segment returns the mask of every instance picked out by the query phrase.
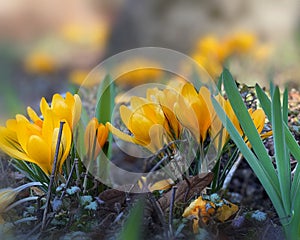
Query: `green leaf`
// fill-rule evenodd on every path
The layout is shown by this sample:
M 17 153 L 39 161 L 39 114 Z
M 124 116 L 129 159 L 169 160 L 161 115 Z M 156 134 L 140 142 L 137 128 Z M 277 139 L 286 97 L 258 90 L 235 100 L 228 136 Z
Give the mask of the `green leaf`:
M 248 147 L 231 121 L 227 116 L 222 108 L 216 100 L 212 96 L 212 102 L 215 109 L 220 119 L 223 123 L 231 138 L 235 143 L 254 172 L 262 184 L 269 196 L 280 218 L 281 217 L 286 217 L 280 195 L 277 190 L 277 187 L 269 176 L 269 174 L 262 164 L 262 163 L 254 154 Z
M 120 240 L 130 239 L 131 240 L 137 240 L 141 239 L 140 234 L 141 236 L 141 230 L 143 219 L 143 213 L 144 205 L 144 201 L 140 199 L 131 211 L 129 217 L 128 217 L 123 230 L 117 239 Z
M 292 206 L 294 206 L 296 201 L 297 196 L 300 196 L 299 191 L 300 193 L 300 169 L 299 165 L 298 165 L 295 170 L 292 184 L 291 190 Z M 299 214 L 299 211 L 298 212 Z
M 277 176 L 271 160 L 266 149 L 256 128 L 241 97 L 239 93 L 238 89 L 230 73 L 227 69 L 224 69 L 222 76 L 225 90 L 232 107 L 246 136 L 247 136 L 252 147 L 254 151 L 264 168 L 266 172 L 266 174 L 270 179 L 274 185 L 275 189 L 279 194 L 279 184 Z
M 115 90 L 114 84 L 112 81 L 111 76 L 107 75 L 100 84 L 98 90 L 97 96 L 98 102 L 96 108 L 95 117 L 97 118 L 99 122 L 105 124 L 105 123 L 110 121 L 114 106 Z
M 294 138 L 288 127 L 286 123 L 284 123 L 284 130 L 286 141 L 286 143 L 291 153 L 298 162 L 299 164 L 300 160 L 300 149 L 298 144 Z M 270 100 L 262 89 L 257 85 L 256 84 L 256 88 L 257 96 L 263 109 L 268 117 L 268 119 L 272 119 L 271 108 L 271 102 Z
M 286 87 L 283 94 L 283 119 L 286 124 L 288 123 L 288 91 Z
M 274 89 L 275 87 L 273 81 L 270 81 L 270 93 L 272 97 L 274 93 Z
M 272 121 L 273 135 L 275 155 L 277 169 L 280 188 L 282 199 L 284 203 L 284 207 L 287 215 L 290 214 L 291 206 L 290 196 L 291 178 L 291 173 L 290 160 L 288 154 L 287 155 L 286 142 L 284 137 L 283 124 L 283 118 L 281 108 L 280 95 L 279 88 L 275 86 L 274 93 L 272 100 Z
M 110 122 L 114 107 L 115 95 L 115 87 L 110 75 L 107 75 L 101 83 L 98 89 L 97 97 L 98 101 L 96 108 L 96 111 L 95 115 L 99 122 L 105 124 L 106 122 Z M 105 153 L 108 158 L 112 157 L 111 156 L 113 139 L 111 134 L 109 134 L 108 139 L 109 144 L 107 149 Z
M 268 119 L 272 119 L 271 110 L 271 102 L 270 100 L 266 94 L 261 87 L 257 84 L 255 85 L 256 93 L 256 94 L 261 105 L 264 111 L 268 118 Z

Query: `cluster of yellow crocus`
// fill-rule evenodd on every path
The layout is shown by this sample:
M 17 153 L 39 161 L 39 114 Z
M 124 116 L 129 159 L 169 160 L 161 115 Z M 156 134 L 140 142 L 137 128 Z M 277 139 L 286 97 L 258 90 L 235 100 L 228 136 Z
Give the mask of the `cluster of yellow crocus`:
M 155 152 L 159 150 L 166 144 L 176 139 L 179 139 L 181 132 L 181 126 L 176 117 L 173 110 L 173 106 L 176 102 L 178 93 L 173 89 L 166 89 L 162 91 L 156 88 L 154 89 L 148 89 L 147 98 L 133 96 L 130 101 L 130 106 L 120 105 L 120 115 L 123 122 L 133 135 L 126 134 L 113 126 L 112 124 L 108 123 L 108 126 L 111 132 L 119 138 L 125 141 L 141 145 L 147 148 L 152 152 Z
M 230 35 L 222 39 L 211 35 L 206 36 L 200 39 L 197 44 L 196 48 L 192 54 L 192 58 L 197 62 L 214 78 L 218 77 L 222 71 L 223 65 L 227 59 L 235 55 L 239 55 L 248 54 L 254 52 L 261 48 L 256 43 L 256 37 L 254 34 L 242 32 Z
M 82 104 L 79 95 L 67 92 L 65 98 L 58 94 L 53 95 L 51 104 L 49 105 L 44 97 L 40 102 L 40 107 L 41 117 L 29 106 L 27 109 L 28 118 L 18 113 L 14 119 L 10 119 L 6 121 L 6 126 L 0 126 L 0 149 L 7 154 L 16 159 L 31 162 L 37 164 L 48 176 L 52 171 L 52 167 L 55 153 L 59 130 L 60 122 L 64 122 L 58 157 L 58 168 L 60 172 L 63 164 L 67 158 L 72 144 L 72 133 L 81 117 L 81 110 Z M 86 155 L 89 159 L 96 158 L 107 139 L 108 135 L 108 126 L 98 122 L 97 118 L 92 118 L 88 124 L 85 131 L 84 139 L 86 151 Z
M 180 85 L 177 89 L 171 88 L 167 88 L 163 90 L 153 89 L 148 89 L 146 98 L 132 96 L 129 106 L 121 105 L 120 110 L 120 115 L 123 122 L 132 134 L 126 134 L 108 123 L 108 126 L 112 133 L 122 140 L 141 145 L 153 152 L 160 150 L 166 144 L 172 141 L 180 138 L 184 128 L 190 131 L 192 135 L 200 146 L 209 136 L 216 149 L 221 150 L 229 138 L 229 134 L 223 126 L 214 109 L 211 100 L 211 91 L 203 85 L 198 92 L 191 83 L 186 83 Z M 223 98 L 219 93 L 215 98 L 223 108 L 229 118 L 243 137 L 243 132 L 239 124 L 239 122 L 228 100 Z M 249 112 L 259 133 L 262 132 L 266 117 L 264 112 L 260 109 L 255 110 L 249 109 Z
M 230 137 L 214 109 L 211 100 L 211 94 L 208 88 L 202 85 L 198 93 L 191 83 L 186 83 L 181 90 L 180 96 L 174 106 L 174 110 L 180 123 L 191 132 L 199 144 L 202 144 L 209 133 L 210 138 L 216 149 L 221 150 Z M 215 98 L 222 107 L 230 120 L 234 125 L 242 137 L 244 134 L 240 126 L 239 122 L 230 104 L 229 100 L 218 94 Z M 266 117 L 264 111 L 261 109 L 249 109 L 248 111 L 259 133 L 261 134 L 265 124 Z M 271 132 L 260 135 L 264 138 L 270 136 Z
M 72 131 L 79 120 L 81 113 L 81 100 L 77 94 L 73 95 L 68 92 L 65 98 L 58 94 L 54 94 L 50 107 L 45 98 L 40 101 L 40 110 L 43 117 L 39 117 L 37 113 L 30 107 L 27 108 L 29 119 L 18 113 L 15 118 L 7 120 L 6 127 L 2 126 L 0 128 L 0 149 L 15 159 L 23 160 L 37 164 L 47 175 L 51 174 L 60 124 L 61 121 L 65 122 L 63 128 L 58 158 L 58 166 L 60 171 L 70 151 L 72 140 Z

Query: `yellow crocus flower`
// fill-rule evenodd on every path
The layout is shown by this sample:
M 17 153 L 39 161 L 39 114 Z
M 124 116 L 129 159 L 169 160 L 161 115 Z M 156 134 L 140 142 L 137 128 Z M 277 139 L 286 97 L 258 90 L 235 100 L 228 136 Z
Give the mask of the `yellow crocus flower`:
M 57 118 L 50 110 L 45 113 L 43 124 L 42 122 L 42 127 L 34 123 L 31 123 L 25 116 L 18 114 L 15 119 L 8 120 L 5 127 L 0 127 L 0 149 L 7 154 L 16 159 L 23 160 L 37 164 L 48 176 L 51 173 L 55 152 L 59 129 L 59 124 L 62 119 Z M 69 153 L 71 145 L 72 135 L 71 130 L 67 122 L 64 125 L 59 154 L 58 157 L 58 165 L 60 170 Z
M 256 128 L 262 139 L 268 138 L 268 137 L 272 135 L 272 131 L 270 131 L 263 133 L 262 132 L 264 128 L 265 124 L 266 116 L 263 110 L 261 109 L 257 109 L 253 111 L 254 110 L 250 108 L 248 111 L 251 117 Z M 249 143 L 247 136 L 244 139 L 246 143 L 247 142 L 248 147 L 251 147 L 250 141 Z
M 10 188 L 6 188 L 4 189 L 0 189 L 0 224 L 3 224 L 5 222 L 1 215 L 6 209 L 15 199 L 18 193 L 15 189 Z
M 225 61 L 236 55 L 237 56 L 249 55 L 253 52 L 260 47 L 257 43 L 255 34 L 250 33 L 241 32 L 234 34 L 222 38 L 215 36 L 211 35 L 205 36 L 200 39 L 196 45 L 195 49 L 191 55 L 194 60 L 200 65 L 215 79 L 221 74 Z
M 165 117 L 161 108 L 159 104 L 151 102 L 149 100 L 139 97 L 131 97 L 130 107 L 123 105 L 120 108 L 120 115 L 123 122 L 132 134 L 133 135 L 128 135 L 113 126 L 109 123 L 107 124 L 110 131 L 119 138 L 125 141 L 134 143 L 148 148 L 151 152 L 155 152 L 161 149 L 165 143 L 167 134 L 164 128 Z
M 29 187 L 36 186 L 41 186 L 42 184 L 38 182 L 29 182 L 29 183 L 22 185 L 16 188 L 8 188 L 0 189 L 0 224 L 4 224 L 4 220 L 1 215 L 2 214 L 10 208 L 12 203 L 15 199 L 18 193 L 25 189 Z
M 103 147 L 107 140 L 108 134 L 108 129 L 107 125 L 103 125 L 103 124 L 98 122 L 97 118 L 92 118 L 88 124 L 85 131 L 84 142 L 85 142 L 86 152 L 88 159 L 95 159 L 98 155 L 99 154 L 102 147 Z
M 163 90 L 162 91 L 156 88 L 152 88 L 154 89 L 148 89 L 147 94 L 147 100 L 155 102 L 159 104 L 164 114 L 166 120 L 164 123 L 164 127 L 169 135 L 172 139 L 179 139 L 182 131 L 182 128 L 173 110 L 174 106 L 174 105 L 177 101 L 179 93 L 174 89 L 167 88 Z
M 241 54 L 248 53 L 254 49 L 256 42 L 256 36 L 253 34 L 244 32 L 240 32 L 228 37 L 223 41 L 223 45 L 226 50 L 227 48 L 231 55 L 235 53 L 237 54 Z
M 210 134 L 211 140 L 215 146 L 216 149 L 221 150 L 229 138 L 229 134 L 223 125 L 223 124 L 217 115 L 213 107 L 211 107 L 212 111 L 213 111 L 212 115 L 214 116 L 213 119 L 210 129 Z M 219 93 L 215 98 L 222 107 L 227 116 L 231 121 L 234 125 L 240 134 L 243 135 L 243 132 L 240 126 L 239 122 L 236 116 L 228 99 L 226 99 L 222 96 Z M 212 104 L 210 100 L 208 100 L 207 103 L 212 106 Z
M 40 104 L 40 110 L 43 116 L 45 115 L 46 111 L 50 110 L 60 119 L 65 119 L 71 128 L 72 129 L 74 129 L 80 118 L 81 114 L 81 108 L 82 104 L 79 95 L 76 94 L 72 95 L 71 93 L 67 92 L 65 98 L 59 94 L 54 94 L 52 98 L 52 101 L 50 107 L 49 105 L 44 97 L 41 99 Z M 27 110 L 29 116 L 33 122 L 41 122 L 42 120 L 36 113 L 32 108 L 28 107 Z
M 210 111 L 206 102 L 207 100 L 207 95 L 210 99 L 210 94 L 209 90 L 205 87 L 201 87 L 199 94 L 191 83 L 186 83 L 183 87 L 181 91 L 181 96 L 179 96 L 178 101 L 175 103 L 174 108 L 175 113 L 180 123 L 191 132 L 199 144 L 204 142 L 206 138 L 208 130 L 211 124 L 211 109 Z
M 55 72 L 55 71 L 57 68 L 57 64 L 55 61 L 55 60 L 51 54 L 43 52 L 37 52 L 39 51 L 31 53 L 26 57 L 26 58 L 24 62 L 24 66 L 27 72 L 35 74 L 49 74 Z
M 211 35 L 209 35 L 207 36 L 202 38 L 199 42 L 197 46 L 197 52 L 199 52 L 202 54 L 201 55 L 205 56 L 210 59 L 214 61 L 222 62 L 227 58 L 230 53 L 228 48 L 224 47 L 221 40 Z
M 52 169 L 52 165 L 54 158 L 59 129 L 60 121 L 64 121 L 65 123 L 63 129 L 59 154 L 58 157 L 58 167 L 61 171 L 62 166 L 68 155 L 70 150 L 72 139 L 72 130 L 79 120 L 81 112 L 81 101 L 78 95 L 74 95 L 67 93 L 65 98 L 57 94 L 54 95 L 50 107 L 44 98 L 41 99 L 40 107 L 42 114 L 40 118 L 32 108 L 28 107 L 27 111 L 31 121 L 28 120 L 25 116 L 18 114 L 15 119 L 11 119 L 6 122 L 6 127 L 0 126 L 0 149 L 7 154 L 16 159 L 27 161 L 37 164 L 46 174 L 50 174 Z
M 215 148 L 221 150 L 230 137 L 229 134 L 223 125 L 221 121 L 217 116 L 216 113 L 212 113 L 215 117 L 213 121 L 210 130 L 210 134 L 212 141 L 214 141 Z M 264 112 L 262 109 L 258 109 L 254 110 L 250 108 L 248 111 L 253 122 L 258 132 L 261 136 L 262 139 L 269 137 L 272 133 L 272 131 L 267 132 L 262 134 L 263 129 L 265 124 L 266 117 Z M 244 133 L 234 112 L 228 99 L 225 100 L 221 95 L 217 95 L 215 98 L 223 108 L 228 117 L 235 127 L 242 137 L 243 135 L 244 137 Z M 244 138 L 245 142 L 249 141 L 247 137 Z M 250 148 L 250 144 L 249 142 L 247 144 Z M 220 138 L 221 140 L 221 145 L 220 142 Z M 222 137 L 220 136 L 222 133 Z

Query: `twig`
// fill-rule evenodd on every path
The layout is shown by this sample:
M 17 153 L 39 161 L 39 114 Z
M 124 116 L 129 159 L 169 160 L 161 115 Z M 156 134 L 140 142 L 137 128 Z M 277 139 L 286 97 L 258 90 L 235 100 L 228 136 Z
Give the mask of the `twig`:
M 176 192 L 177 188 L 177 186 L 173 186 L 172 188 L 172 192 L 170 204 L 169 215 L 169 228 L 170 236 L 173 236 L 173 229 L 172 225 L 173 219 L 173 210 L 175 199 Z
M 154 167 L 150 170 L 146 177 L 146 179 L 149 178 L 152 173 L 157 170 L 162 163 L 166 160 L 170 158 L 169 157 L 168 155 L 165 155 L 160 161 L 156 163 Z
M 38 223 L 31 231 L 24 236 L 24 239 L 30 239 L 31 236 L 40 228 L 41 224 L 42 223 Z
M 158 218 L 160 221 L 163 228 L 164 229 L 168 228 L 167 227 L 167 225 L 165 219 L 164 213 L 160 205 L 154 197 L 152 193 L 150 191 L 148 194 L 149 199 L 157 214 Z M 167 235 L 168 234 L 164 231 L 163 230 L 163 235 Z
M 60 197 L 60 200 L 62 200 L 66 192 L 66 188 L 67 189 L 71 179 L 73 173 L 75 168 L 75 166 L 78 162 L 78 160 L 79 159 L 75 158 L 70 172 L 68 178 L 64 189 Z
M 243 156 L 241 153 L 238 158 L 234 164 L 233 165 L 226 177 L 225 179 L 222 187 L 221 190 L 223 190 L 223 191 L 227 189 L 235 172 L 240 164 L 243 158 Z
M 51 193 L 52 185 L 53 185 L 56 173 L 56 169 L 58 160 L 58 156 L 59 152 L 60 144 L 62 136 L 63 126 L 66 123 L 63 121 L 61 121 L 59 130 L 58 137 L 57 141 L 55 154 L 53 163 L 52 168 L 52 172 L 50 178 L 46 200 L 46 203 L 43 215 L 41 230 L 42 231 L 43 231 L 46 225 L 47 216 L 48 210 L 50 203 Z
M 76 186 L 79 186 L 80 182 L 80 177 L 78 165 L 78 158 L 75 158 L 74 162 L 75 164 L 76 179 Z

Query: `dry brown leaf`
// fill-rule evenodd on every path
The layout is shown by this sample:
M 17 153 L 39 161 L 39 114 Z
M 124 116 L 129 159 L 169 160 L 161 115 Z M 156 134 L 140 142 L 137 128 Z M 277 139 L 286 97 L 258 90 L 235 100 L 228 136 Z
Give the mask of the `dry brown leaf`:
M 212 171 L 207 173 L 203 173 L 199 175 L 194 176 L 187 178 L 190 183 L 190 187 L 189 187 L 187 182 L 184 180 L 175 185 L 177 189 L 175 197 L 175 201 L 174 203 L 176 204 L 180 202 L 184 202 L 185 198 L 186 198 L 186 200 L 191 199 L 193 196 L 198 195 L 202 192 L 202 190 L 210 184 L 213 179 L 213 175 Z M 161 208 L 164 212 L 167 211 L 170 205 L 171 199 L 172 191 L 167 191 L 162 197 L 158 199 L 158 203 L 160 204 Z M 185 196 L 188 190 L 188 193 L 186 197 L 185 197 Z
M 120 203 L 122 205 L 124 202 L 125 204 L 126 196 L 125 192 L 116 190 L 114 189 L 109 189 L 100 193 L 98 197 L 99 197 L 100 200 L 104 201 L 104 204 L 107 206 L 113 206 L 117 203 Z

